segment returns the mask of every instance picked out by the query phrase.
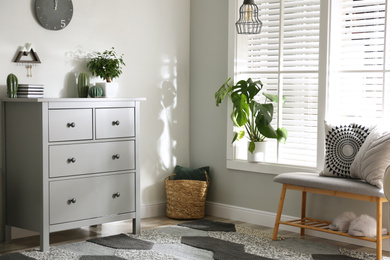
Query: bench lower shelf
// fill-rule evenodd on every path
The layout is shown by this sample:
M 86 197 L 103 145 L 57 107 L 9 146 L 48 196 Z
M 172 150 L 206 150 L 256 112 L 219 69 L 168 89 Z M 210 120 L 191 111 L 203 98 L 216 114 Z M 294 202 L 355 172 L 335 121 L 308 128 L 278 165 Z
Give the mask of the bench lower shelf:
M 382 249 L 383 245 L 382 243 L 383 239 L 389 238 L 389 233 L 382 235 L 379 231 L 376 238 L 351 236 L 347 233 L 332 230 L 328 229 L 328 226 L 331 222 L 306 217 L 306 201 L 307 193 L 312 193 L 330 196 L 357 200 L 371 202 L 375 202 L 376 206 L 376 214 L 377 228 L 380 232 L 383 223 L 382 219 L 383 215 L 383 203 L 389 201 L 379 193 L 376 195 L 370 195 L 322 188 L 316 188 L 284 183 L 290 181 L 288 176 L 292 176 L 291 179 L 295 176 L 294 173 L 283 176 L 287 176 L 286 178 L 278 181 L 283 184 L 278 207 L 272 240 L 277 240 L 277 235 L 280 224 L 288 225 L 297 227 L 301 229 L 301 236 L 305 234 L 305 229 L 309 229 L 333 234 L 372 242 L 376 243 L 376 254 L 377 260 L 382 260 Z M 281 221 L 282 212 L 287 190 L 293 190 L 302 192 L 301 209 L 301 219 L 288 221 Z M 309 176 L 309 182 L 313 185 L 313 179 L 312 181 Z M 301 179 L 300 183 L 304 184 Z M 300 179 L 303 175 L 299 175 Z
M 345 232 L 331 230 L 327 227 L 333 222 L 328 221 L 311 218 L 305 217 L 305 218 L 287 221 L 279 221 L 279 224 L 281 224 L 312 230 L 329 233 L 353 238 L 372 242 L 376 242 L 377 240 L 376 238 L 366 237 L 362 237 L 352 236 Z M 387 234 L 382 236 L 382 241 L 383 239 L 387 239 L 390 237 L 388 232 Z

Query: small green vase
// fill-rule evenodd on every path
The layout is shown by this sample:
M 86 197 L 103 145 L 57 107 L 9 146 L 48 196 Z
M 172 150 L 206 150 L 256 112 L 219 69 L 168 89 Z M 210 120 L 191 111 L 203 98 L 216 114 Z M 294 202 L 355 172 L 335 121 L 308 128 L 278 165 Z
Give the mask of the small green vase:
M 78 96 L 81 98 L 87 98 L 88 96 L 89 91 L 90 79 L 88 74 L 84 72 L 82 72 L 79 74 L 78 81 Z
M 98 86 L 94 86 L 90 87 L 88 92 L 90 97 L 93 98 L 97 98 L 102 96 L 103 92 L 102 88 Z

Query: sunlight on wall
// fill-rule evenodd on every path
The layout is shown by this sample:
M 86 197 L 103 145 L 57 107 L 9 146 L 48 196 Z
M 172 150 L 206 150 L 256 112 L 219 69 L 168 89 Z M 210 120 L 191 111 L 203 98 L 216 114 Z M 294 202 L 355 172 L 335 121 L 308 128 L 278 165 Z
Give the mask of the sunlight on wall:
M 174 111 L 177 106 L 177 59 L 162 58 L 163 64 L 161 68 L 161 75 L 162 81 L 159 87 L 161 94 L 161 111 L 159 114 L 159 119 L 163 124 L 163 130 L 159 139 L 157 147 L 160 160 L 161 167 L 165 170 L 170 169 L 175 166 L 177 162 L 177 158 L 175 155 L 177 141 L 172 139 L 173 133 L 172 135 L 173 128 L 177 125 L 177 121 L 174 117 Z

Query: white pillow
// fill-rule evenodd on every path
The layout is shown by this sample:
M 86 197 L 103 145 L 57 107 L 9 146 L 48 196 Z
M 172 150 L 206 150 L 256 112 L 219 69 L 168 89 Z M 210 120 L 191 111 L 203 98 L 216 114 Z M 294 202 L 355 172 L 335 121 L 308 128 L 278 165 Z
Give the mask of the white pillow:
M 359 178 L 381 189 L 383 186 L 383 179 L 384 173 L 386 169 L 390 164 L 390 131 L 382 129 L 379 127 L 375 127 L 369 135 L 357 154 L 354 161 L 351 166 L 350 170 L 352 178 Z
M 338 177 L 351 178 L 350 171 L 350 167 L 354 160 L 360 148 L 363 144 L 369 134 L 370 129 L 369 127 L 354 123 L 338 125 L 332 125 L 325 121 L 325 160 L 324 169 L 319 175 Z

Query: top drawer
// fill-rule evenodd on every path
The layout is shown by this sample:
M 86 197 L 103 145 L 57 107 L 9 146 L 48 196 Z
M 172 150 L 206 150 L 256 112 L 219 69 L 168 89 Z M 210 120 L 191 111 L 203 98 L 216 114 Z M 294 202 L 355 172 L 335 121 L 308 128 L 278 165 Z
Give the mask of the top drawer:
M 114 138 L 127 137 L 135 137 L 135 121 L 134 123 L 135 115 L 135 108 L 100 108 L 96 110 L 96 139 Z
M 49 142 L 58 141 L 85 140 L 92 140 L 92 109 L 61 109 L 59 110 L 49 110 Z

